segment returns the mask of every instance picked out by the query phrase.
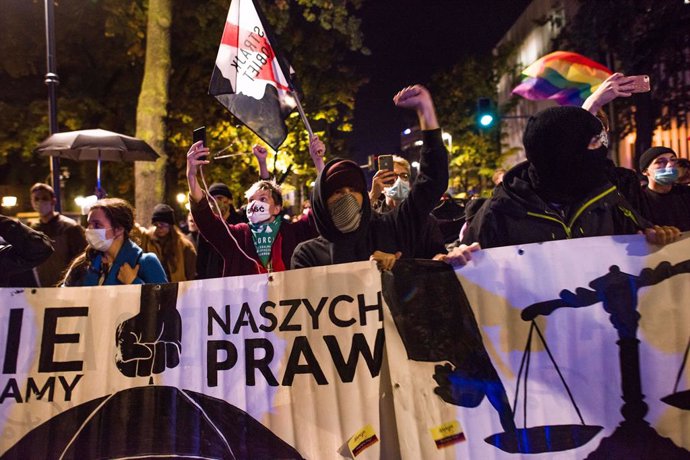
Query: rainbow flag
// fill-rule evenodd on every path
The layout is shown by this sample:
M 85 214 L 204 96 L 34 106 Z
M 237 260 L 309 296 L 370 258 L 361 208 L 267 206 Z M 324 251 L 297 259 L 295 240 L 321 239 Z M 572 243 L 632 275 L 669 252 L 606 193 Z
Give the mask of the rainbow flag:
M 581 106 L 584 102 L 612 72 L 606 67 L 579 54 L 572 52 L 556 51 L 540 58 L 521 73 L 526 78 L 511 92 L 530 100 L 554 100 L 560 105 L 570 105 Z

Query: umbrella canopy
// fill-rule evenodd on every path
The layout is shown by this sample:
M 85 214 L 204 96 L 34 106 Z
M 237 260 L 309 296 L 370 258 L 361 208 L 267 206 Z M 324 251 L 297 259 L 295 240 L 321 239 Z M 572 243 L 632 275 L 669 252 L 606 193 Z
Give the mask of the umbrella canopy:
M 250 415 L 227 402 L 204 394 L 168 386 L 150 385 L 131 388 L 78 405 L 59 414 L 35 428 L 3 454 L 3 459 L 25 459 L 29 458 L 62 459 L 96 458 L 100 459 L 127 458 L 207 459 L 211 460 L 270 459 L 303 460 L 303 455 Z
M 143 140 L 110 131 L 99 129 L 91 129 L 57 133 L 50 136 L 39 144 L 34 152 L 44 156 L 54 156 L 78 161 L 89 160 L 98 161 L 97 170 L 97 187 L 101 189 L 101 161 L 156 161 L 158 154 Z
M 116 161 L 155 161 L 159 155 L 143 140 L 110 131 L 99 129 L 91 129 L 57 133 L 50 136 L 39 144 L 34 152 L 47 156 L 56 156 L 63 158 L 80 161 L 85 160 Z

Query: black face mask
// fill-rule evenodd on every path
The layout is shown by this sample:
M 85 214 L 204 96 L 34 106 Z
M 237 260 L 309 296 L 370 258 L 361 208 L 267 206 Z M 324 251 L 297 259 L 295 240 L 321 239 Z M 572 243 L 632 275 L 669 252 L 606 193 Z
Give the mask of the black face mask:
M 586 149 L 579 152 L 570 152 L 559 157 L 555 157 L 553 162 L 536 166 L 532 162 L 528 172 L 533 188 L 542 199 L 547 202 L 562 204 L 572 204 L 582 200 L 594 190 L 607 182 L 606 173 L 608 148 L 604 146 L 592 150 Z

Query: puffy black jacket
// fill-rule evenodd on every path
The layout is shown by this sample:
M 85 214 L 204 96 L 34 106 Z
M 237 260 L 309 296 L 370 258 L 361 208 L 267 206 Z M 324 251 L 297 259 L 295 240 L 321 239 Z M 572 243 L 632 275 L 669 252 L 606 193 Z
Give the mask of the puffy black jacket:
M 0 215 L 0 237 L 6 242 L 0 244 L 0 286 L 8 286 L 8 276 L 31 269 L 45 261 L 53 252 L 53 247 L 48 237 L 42 233 L 34 230 L 10 218 Z
M 419 243 L 429 214 L 446 190 L 448 182 L 448 155 L 441 138 L 441 129 L 423 132 L 424 145 L 420 160 L 420 172 L 407 198 L 391 212 L 383 214 L 372 212 L 367 193 L 363 194 L 362 217 L 359 228 L 351 233 L 342 233 L 334 226 L 327 207 L 323 181 L 325 174 L 338 159 L 329 162 L 317 179 L 312 200 L 312 211 L 320 237 L 299 244 L 294 251 L 291 264 L 293 268 L 309 267 L 368 260 L 372 253 L 377 250 L 393 254 L 400 251 L 403 257 L 412 258 Z
M 626 200 L 610 182 L 595 189 L 583 200 L 568 207 L 567 211 L 559 210 L 543 201 L 534 191 L 530 183 L 528 172 L 529 162 L 524 162 L 516 166 L 506 173 L 502 184 L 495 189 L 493 197 L 483 206 L 468 228 L 463 239 L 463 243 L 479 242 L 482 248 L 486 248 L 574 238 L 612 235 L 631 234 L 651 226 Z

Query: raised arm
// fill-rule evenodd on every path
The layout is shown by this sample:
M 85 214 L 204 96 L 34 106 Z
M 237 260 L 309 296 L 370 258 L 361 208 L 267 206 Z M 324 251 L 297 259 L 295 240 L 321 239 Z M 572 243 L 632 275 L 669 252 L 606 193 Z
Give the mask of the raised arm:
M 393 98 L 394 102 L 397 107 L 415 110 L 417 114 L 421 130 L 425 131 L 430 130 L 438 129 L 439 127 L 432 98 L 429 92 L 424 86 L 418 85 L 414 85 L 405 88 L 397 93 Z
M 209 155 L 209 149 L 203 145 L 203 141 L 198 141 L 191 146 L 187 154 L 187 178 L 189 189 L 189 193 L 192 200 L 197 203 L 201 201 L 204 197 L 202 189 L 198 182 L 197 176 L 199 165 L 209 164 L 209 161 L 200 157 Z
M 257 160 L 259 167 L 259 178 L 262 180 L 270 180 L 270 174 L 268 170 L 267 163 L 268 152 L 266 148 L 257 144 L 253 146 L 252 151 Z
M 403 201 L 398 208 L 402 219 L 410 223 L 421 223 L 425 221 L 427 216 L 438 202 L 448 185 L 448 154 L 442 139 L 431 95 L 427 89 L 420 85 L 416 85 L 402 89 L 393 99 L 396 106 L 413 110 L 417 113 L 423 137 L 423 145 L 420 157 L 420 170 L 407 199 Z
M 317 135 L 313 135 L 310 139 L 309 146 L 309 152 L 315 167 L 318 175 L 323 170 L 325 165 L 324 161 L 325 151 L 325 144 L 321 141 Z
M 630 97 L 632 94 L 634 79 L 631 77 L 627 77 L 620 73 L 614 73 L 603 82 L 585 101 L 581 107 L 595 115 L 602 107 L 618 97 Z

